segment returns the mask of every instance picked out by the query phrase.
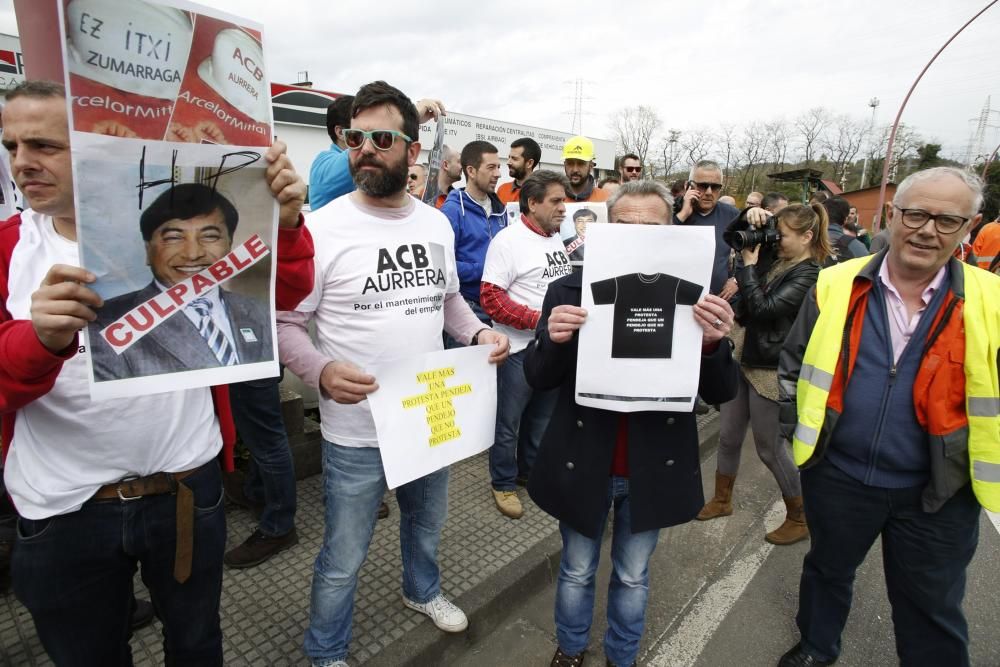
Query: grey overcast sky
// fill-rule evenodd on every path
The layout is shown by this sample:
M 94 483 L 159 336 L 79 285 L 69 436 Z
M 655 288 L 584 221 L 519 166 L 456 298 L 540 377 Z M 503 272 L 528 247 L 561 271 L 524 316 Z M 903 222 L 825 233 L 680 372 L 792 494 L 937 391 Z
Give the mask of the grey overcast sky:
M 867 119 L 869 98 L 879 97 L 878 121 L 890 123 L 914 77 L 945 40 L 989 0 L 842 0 L 824 3 L 783 0 L 740 0 L 672 2 L 650 1 L 505 2 L 385 0 L 215 0 L 204 4 L 262 22 L 272 82 L 295 83 L 299 71 L 307 71 L 316 88 L 349 93 L 373 79 L 385 79 L 414 98 L 439 97 L 454 111 L 570 132 L 575 79 L 584 79 L 583 133 L 609 139 L 608 118 L 619 107 L 643 104 L 655 108 L 667 128 L 684 129 L 794 116 L 815 105 Z M 902 117 L 927 139 L 941 142 L 947 155 L 962 159 L 986 98 L 992 94 L 992 125 L 1000 126 L 1000 2 L 969 26 L 927 72 Z M 16 33 L 11 0 L 0 0 L 0 32 Z M 1000 141 L 1000 128 L 988 129 L 984 149 L 989 153 Z

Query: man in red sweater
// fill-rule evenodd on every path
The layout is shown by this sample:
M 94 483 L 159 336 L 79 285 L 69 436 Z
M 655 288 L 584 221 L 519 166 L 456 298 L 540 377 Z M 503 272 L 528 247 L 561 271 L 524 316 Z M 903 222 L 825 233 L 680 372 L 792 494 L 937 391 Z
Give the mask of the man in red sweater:
M 13 176 L 30 208 L 0 224 L 0 409 L 6 453 L 4 480 L 20 517 L 12 566 L 13 590 L 31 614 L 43 646 L 56 664 L 128 665 L 133 574 L 139 566 L 164 630 L 164 650 L 172 664 L 223 665 L 219 612 L 225 532 L 219 452 L 231 453 L 233 429 L 226 387 L 204 388 L 99 402 L 89 399 L 87 351 L 77 336 L 103 302 L 89 286 L 97 277 L 79 266 L 65 89 L 58 83 L 31 80 L 8 92 L 3 115 L 3 144 L 10 154 Z M 280 206 L 277 308 L 293 308 L 312 288 L 312 242 L 299 216 L 306 188 L 288 160 L 283 144 L 277 143 L 266 152 L 268 185 Z

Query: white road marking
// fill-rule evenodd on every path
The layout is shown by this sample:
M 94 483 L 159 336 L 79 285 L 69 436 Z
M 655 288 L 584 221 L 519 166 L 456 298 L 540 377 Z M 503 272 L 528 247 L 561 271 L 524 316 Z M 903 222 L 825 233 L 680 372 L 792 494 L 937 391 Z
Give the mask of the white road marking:
M 996 513 L 987 511 L 987 514 L 989 519 L 999 534 L 1000 532 L 1000 513 Z
M 683 619 L 667 642 L 660 644 L 663 636 L 657 638 L 656 642 L 659 646 L 650 657 L 648 664 L 652 667 L 689 667 L 695 664 L 708 642 L 743 593 L 774 547 L 766 541 L 759 548 L 734 563 L 727 574 L 711 585 L 698 591 L 695 595 L 696 600 L 693 605 L 685 610 Z M 779 524 L 784 515 L 785 507 L 780 499 L 769 509 L 764 526 Z

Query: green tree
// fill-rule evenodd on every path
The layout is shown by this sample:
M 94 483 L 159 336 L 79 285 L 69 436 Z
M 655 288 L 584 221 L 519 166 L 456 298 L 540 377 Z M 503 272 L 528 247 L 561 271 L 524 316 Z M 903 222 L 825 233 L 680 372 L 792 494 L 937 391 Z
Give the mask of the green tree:
M 993 161 L 988 169 L 985 180 L 985 198 L 983 210 L 983 216 L 984 220 L 995 220 L 1000 214 L 1000 163 Z M 981 166 L 976 171 L 981 174 Z
M 921 170 L 941 165 L 943 161 L 939 154 L 942 148 L 941 144 L 930 143 L 926 143 L 917 147 L 917 170 Z

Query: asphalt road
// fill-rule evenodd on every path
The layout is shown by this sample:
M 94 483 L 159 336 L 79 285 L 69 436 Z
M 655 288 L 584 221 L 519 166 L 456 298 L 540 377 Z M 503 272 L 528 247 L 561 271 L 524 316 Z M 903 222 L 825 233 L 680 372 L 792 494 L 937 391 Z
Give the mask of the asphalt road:
M 661 533 L 661 540 L 650 564 L 651 586 L 646 629 L 638 664 L 662 667 L 775 666 L 780 655 L 798 640 L 794 619 L 797 607 L 798 581 L 808 542 L 776 548 L 763 541 L 764 532 L 778 526 L 784 514 L 776 484 L 756 456 L 751 441 L 744 444 L 741 472 L 736 485 L 734 515 L 707 522 L 695 522 Z M 547 586 L 537 591 L 526 591 L 522 602 L 514 607 L 492 632 L 480 634 L 458 654 L 448 655 L 448 664 L 467 667 L 547 665 L 555 649 L 553 617 L 554 571 Z M 837 664 L 846 667 L 865 667 L 897 664 L 890 611 L 883 580 L 880 548 L 876 544 L 858 574 L 852 611 L 843 638 L 843 652 Z M 978 667 L 1000 667 L 1000 562 L 1000 519 L 982 514 L 980 546 L 970 569 L 965 606 L 970 625 L 972 664 Z M 609 560 L 606 542 L 587 664 L 603 665 L 602 637 L 607 625 L 604 621 Z M 711 494 L 715 464 L 714 454 L 709 454 L 703 465 L 707 496 Z

